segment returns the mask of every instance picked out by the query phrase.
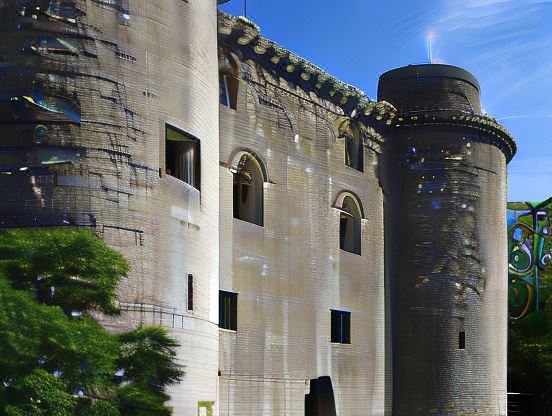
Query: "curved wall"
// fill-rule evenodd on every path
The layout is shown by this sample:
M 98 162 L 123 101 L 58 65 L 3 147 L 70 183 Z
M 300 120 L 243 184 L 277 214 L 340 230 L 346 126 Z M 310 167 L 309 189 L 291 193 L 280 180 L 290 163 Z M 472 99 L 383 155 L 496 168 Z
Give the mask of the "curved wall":
M 199 401 L 216 410 L 218 355 L 218 83 L 216 1 L 146 0 L 84 1 L 3 1 L 0 5 L 0 74 L 0 146 L 2 152 L 0 186 L 5 197 L 0 205 L 0 227 L 73 225 L 90 226 L 112 246 L 122 252 L 132 264 L 132 272 L 120 285 L 118 298 L 125 313 L 115 321 L 104 320 L 106 325 L 121 329 L 144 323 L 167 326 L 182 345 L 178 355 L 187 372 L 181 385 L 170 388 L 176 415 L 197 415 Z M 201 149 L 201 191 L 165 173 L 165 123 L 199 138 Z M 193 275 L 193 311 L 188 311 L 188 273 Z
M 498 148 L 490 144 L 483 133 L 463 127 L 435 122 L 435 114 L 453 112 L 459 115 L 480 112 L 478 92 L 471 75 L 459 68 L 428 65 L 423 67 L 405 67 L 381 76 L 378 98 L 395 104 L 402 118 L 418 117 L 411 125 L 396 129 L 390 135 L 384 168 L 386 204 L 386 265 L 391 288 L 391 311 L 393 346 L 393 415 L 409 416 L 434 414 L 449 415 L 465 414 L 490 415 L 506 415 L 507 276 L 505 215 L 506 209 L 506 157 Z M 418 100 L 405 99 L 414 95 Z

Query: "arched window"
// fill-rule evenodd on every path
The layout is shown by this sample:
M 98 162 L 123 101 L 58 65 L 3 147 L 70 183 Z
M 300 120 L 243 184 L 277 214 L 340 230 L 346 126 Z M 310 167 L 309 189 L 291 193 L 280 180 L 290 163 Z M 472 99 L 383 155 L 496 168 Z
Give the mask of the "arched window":
M 361 220 L 362 216 L 359 205 L 351 196 L 344 196 L 341 204 L 340 211 L 340 249 L 357 254 L 361 254 Z
M 233 201 L 233 214 L 234 218 L 238 219 L 262 226 L 263 226 L 263 189 L 264 179 L 263 170 L 260 163 L 254 156 L 249 153 L 243 153 L 235 169 L 234 178 Z
M 221 104 L 235 110 L 237 109 L 237 102 L 239 87 L 238 66 L 235 60 L 227 53 L 219 49 L 219 99 Z
M 355 123 L 350 123 L 349 128 L 348 134 L 345 135 L 345 164 L 350 167 L 358 171 L 363 172 L 364 164 L 364 149 L 360 130 Z

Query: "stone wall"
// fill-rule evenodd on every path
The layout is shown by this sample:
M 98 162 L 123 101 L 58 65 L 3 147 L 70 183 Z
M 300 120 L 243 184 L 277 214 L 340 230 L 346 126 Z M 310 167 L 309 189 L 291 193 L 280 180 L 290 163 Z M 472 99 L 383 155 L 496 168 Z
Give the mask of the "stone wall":
M 2 202 L 0 206 L 0 224 L 5 227 L 24 226 L 89 226 L 130 261 L 132 270 L 118 290 L 118 300 L 125 313 L 115 321 L 104 320 L 106 325 L 118 330 L 149 323 L 165 325 L 182 345 L 178 356 L 186 371 L 183 383 L 170 389 L 176 415 L 197 415 L 199 402 L 217 402 L 218 325 L 218 217 L 219 208 L 218 169 L 217 16 L 215 0 L 187 2 L 179 0 L 120 0 L 110 1 L 80 0 L 75 2 L 4 0 L 0 2 L 0 57 L 0 98 L 2 109 L 0 128 Z M 165 123 L 199 138 L 201 148 L 201 191 L 165 173 Z M 194 309 L 188 312 L 188 274 L 193 274 Z
M 220 330 L 220 415 L 304 415 L 305 394 L 309 393 L 309 380 L 323 376 L 331 376 L 338 415 L 384 415 L 384 342 L 383 197 L 379 182 L 379 145 L 373 137 L 364 136 L 364 173 L 345 165 L 344 137 L 339 137 L 339 125 L 347 119 L 339 108 L 271 74 L 250 62 L 240 64 L 239 98 L 236 111 L 223 105 L 220 109 L 220 200 L 221 258 L 220 289 L 238 293 L 237 331 Z M 233 171 L 238 163 L 237 150 L 248 151 L 256 155 L 266 169 L 268 177 L 264 185 L 264 227 L 233 218 Z M 339 249 L 339 201 L 345 193 L 357 196 L 363 210 L 361 256 Z M 351 344 L 331 343 L 330 308 L 351 311 Z

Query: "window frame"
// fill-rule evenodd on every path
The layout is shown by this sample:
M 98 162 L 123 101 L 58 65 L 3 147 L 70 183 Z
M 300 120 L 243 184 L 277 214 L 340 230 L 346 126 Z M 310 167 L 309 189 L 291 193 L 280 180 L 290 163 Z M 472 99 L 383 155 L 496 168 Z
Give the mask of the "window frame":
M 364 145 L 363 134 L 356 122 L 351 121 L 348 125 L 347 123 L 348 128 L 343 132 L 344 142 L 344 164 L 348 167 L 362 173 L 364 172 L 365 152 Z M 354 157 L 356 151 L 356 158 Z
M 239 70 L 239 65 L 229 52 L 221 51 L 221 54 L 219 51 L 219 104 L 232 110 L 237 111 L 239 91 L 240 87 Z M 220 67 L 221 59 L 227 60 L 227 65 Z
M 331 331 L 330 337 L 331 343 L 338 344 L 342 344 L 351 345 L 351 311 L 336 309 L 330 309 L 331 313 Z
M 345 195 L 340 208 L 339 225 L 339 246 L 341 250 L 358 255 L 362 255 L 362 210 L 356 198 L 350 195 Z M 352 227 L 352 231 L 354 234 L 352 237 L 353 241 L 350 243 L 347 238 L 347 233 L 348 227 Z M 352 247 L 348 246 L 352 244 Z
M 238 164 L 232 169 L 233 175 L 233 191 L 232 195 L 233 201 L 233 218 L 263 227 L 264 227 L 264 202 L 265 196 L 264 183 L 267 181 L 264 166 L 260 159 L 255 154 L 245 151 L 239 155 Z M 250 203 L 253 207 L 247 207 L 247 197 L 252 199 Z M 250 179 L 250 183 L 245 183 L 241 178 L 247 178 L 248 175 Z M 243 163 L 244 156 L 246 159 Z
M 234 292 L 219 290 L 219 328 L 222 329 L 232 331 L 237 331 L 237 313 L 238 293 Z
M 165 174 L 186 183 L 201 192 L 201 140 L 195 136 L 169 123 L 165 123 L 165 157 L 164 170 Z M 193 151 L 191 156 L 193 165 L 191 168 L 192 178 L 190 179 L 185 178 L 183 174 L 179 176 L 176 175 L 176 161 L 169 166 L 169 142 L 175 143 L 177 144 L 171 144 L 171 147 L 176 147 L 179 142 L 182 147 L 182 143 L 193 143 L 190 150 Z M 170 131 L 185 138 L 185 140 L 179 140 L 169 139 L 169 131 Z M 174 160 L 179 154 L 177 152 L 173 152 L 172 160 Z M 168 173 L 169 168 L 175 168 L 175 172 Z M 186 157 L 185 156 L 187 152 L 181 152 L 180 156 Z

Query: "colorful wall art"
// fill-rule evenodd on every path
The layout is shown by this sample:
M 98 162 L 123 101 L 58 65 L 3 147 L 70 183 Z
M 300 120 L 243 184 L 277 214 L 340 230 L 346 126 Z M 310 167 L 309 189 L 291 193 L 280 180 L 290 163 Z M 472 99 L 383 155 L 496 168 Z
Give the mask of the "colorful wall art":
M 508 268 L 509 290 L 509 312 L 512 319 L 519 319 L 540 308 L 545 298 L 543 290 L 547 279 L 552 277 L 552 238 L 551 234 L 552 208 L 552 197 L 540 203 L 530 202 L 516 202 L 508 204 L 507 218 L 508 224 L 508 252 L 509 264 Z

